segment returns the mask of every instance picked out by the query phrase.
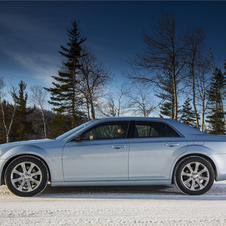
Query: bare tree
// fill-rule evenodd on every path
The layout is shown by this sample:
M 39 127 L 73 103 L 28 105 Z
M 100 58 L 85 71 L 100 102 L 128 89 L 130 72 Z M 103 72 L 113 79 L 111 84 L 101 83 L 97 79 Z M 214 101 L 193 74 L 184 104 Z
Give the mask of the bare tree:
M 13 106 L 12 113 L 9 125 L 7 127 L 6 119 L 6 115 L 5 113 L 6 109 L 4 109 L 3 100 L 4 92 L 3 94 L 3 89 L 5 85 L 2 77 L 0 80 L 0 99 L 1 109 L 3 121 L 3 125 L 5 129 L 6 138 L 6 142 L 9 143 L 9 135 L 11 131 L 11 129 L 15 115 L 16 109 L 16 101 L 14 97 L 15 97 L 16 89 L 13 85 L 11 88 L 11 89 L 10 93 L 12 97 L 14 102 Z
M 125 81 L 119 88 L 115 90 L 115 93 L 117 97 L 116 96 L 117 104 L 118 102 L 116 109 L 118 118 L 121 115 L 122 111 L 125 107 L 126 106 L 122 106 L 123 98 L 124 97 L 128 94 L 129 90 L 129 87 L 127 83 Z
M 100 113 L 102 115 L 106 117 L 116 117 L 118 113 L 118 109 L 115 102 L 115 99 L 114 99 L 112 94 L 107 94 L 105 98 L 104 99 L 100 104 L 100 102 L 96 105 L 97 109 Z
M 209 64 L 212 72 L 212 76 L 215 77 L 216 77 L 215 72 L 215 65 L 213 55 L 211 49 L 209 49 L 209 58 L 210 56 L 209 60 Z
M 185 31 L 183 33 L 183 41 L 185 46 L 187 58 L 186 62 L 188 67 L 188 81 L 192 88 L 192 93 L 193 107 L 195 115 L 196 121 L 197 129 L 200 129 L 199 123 L 199 119 L 196 104 L 196 86 L 197 68 L 201 62 L 202 63 L 204 62 L 199 59 L 203 57 L 202 56 L 204 51 L 204 46 L 205 34 L 204 30 L 200 27 L 196 26 L 192 27 L 190 27 Z
M 208 106 L 207 91 L 209 87 L 210 83 L 210 68 L 208 63 L 204 58 L 203 63 L 199 64 L 197 70 L 196 83 L 197 97 L 201 102 L 201 116 L 202 114 L 201 121 L 201 131 L 204 132 L 205 118 L 205 113 L 207 109 Z
M 79 89 L 83 97 L 87 110 L 87 116 L 89 120 L 91 119 L 95 119 L 95 104 L 103 92 L 104 86 L 112 80 L 112 76 L 110 72 L 107 68 L 104 67 L 103 63 L 99 61 L 93 52 L 84 47 L 82 51 L 81 68 L 81 72 L 78 79 L 79 81 Z
M 129 100 L 128 107 L 130 109 L 136 114 L 141 115 L 145 117 L 148 117 L 152 111 L 156 109 L 162 102 L 161 102 L 156 105 L 154 103 L 153 99 L 151 98 L 150 91 L 150 87 L 146 86 L 148 85 L 141 84 L 143 85 L 134 85 L 131 92 L 128 95 Z
M 181 80 L 181 72 L 184 67 L 185 63 L 184 58 L 185 56 L 183 52 L 184 48 L 183 44 L 176 31 L 176 25 L 177 23 L 175 18 L 172 14 L 170 15 L 163 15 L 161 19 L 157 21 L 156 25 L 152 25 L 150 31 L 150 36 L 147 31 L 143 31 L 142 37 L 142 41 L 144 45 L 144 50 L 136 55 L 135 59 L 130 60 L 130 64 L 132 69 L 132 73 L 128 74 L 129 78 L 135 81 L 139 81 L 145 83 L 154 84 L 162 90 L 171 90 L 173 91 L 167 94 L 173 96 L 169 99 L 172 100 L 173 113 L 172 118 L 177 120 L 178 108 L 178 92 L 177 94 L 178 85 Z M 164 86 L 169 86 L 170 84 L 171 88 Z
M 124 103 L 123 102 L 124 97 L 128 94 L 129 91 L 127 90 L 129 89 L 127 83 L 123 83 L 119 88 L 114 89 L 114 94 L 110 92 L 108 92 L 105 96 L 104 101 L 102 101 L 102 103 L 99 102 L 96 107 L 101 114 L 107 117 L 119 117 L 122 113 L 122 111 L 126 108 Z
M 38 106 L 42 116 L 43 126 L 43 130 L 44 138 L 48 137 L 47 136 L 46 127 L 45 110 L 46 105 L 47 101 L 47 92 L 42 86 L 38 85 L 35 85 L 31 87 L 32 96 L 31 97 L 32 101 L 34 104 L 34 105 Z

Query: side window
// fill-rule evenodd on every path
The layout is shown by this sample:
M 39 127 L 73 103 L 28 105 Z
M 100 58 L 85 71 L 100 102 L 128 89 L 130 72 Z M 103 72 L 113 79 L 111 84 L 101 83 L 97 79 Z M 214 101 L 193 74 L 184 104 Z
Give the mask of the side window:
M 175 131 L 169 126 L 164 123 L 158 122 L 152 122 L 145 121 L 141 122 L 136 122 L 135 125 L 135 138 L 155 137 L 179 137 L 178 133 Z
M 100 125 L 95 126 L 95 127 L 90 129 L 83 134 L 83 139 L 86 140 L 91 140 L 110 139 L 120 139 L 125 138 L 127 137 L 129 122 L 112 122 L 110 123 L 104 123 Z
M 143 138 L 146 137 L 158 137 L 159 135 L 159 133 L 150 125 L 135 125 L 135 137 Z
M 179 135 L 175 130 L 170 127 L 171 126 L 166 125 L 167 129 L 166 127 L 167 131 L 167 137 L 179 137 Z

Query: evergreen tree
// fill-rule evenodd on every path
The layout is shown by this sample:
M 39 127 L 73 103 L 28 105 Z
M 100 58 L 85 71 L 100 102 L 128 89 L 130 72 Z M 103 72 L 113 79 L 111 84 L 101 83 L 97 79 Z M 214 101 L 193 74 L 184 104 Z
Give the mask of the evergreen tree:
M 190 104 L 191 100 L 189 97 L 185 100 L 183 107 L 182 105 L 182 109 L 181 122 L 193 127 L 196 127 L 196 120 L 194 110 L 193 112 L 192 108 Z
M 51 138 L 55 138 L 64 133 L 70 130 L 71 128 L 71 116 L 67 115 L 57 114 L 55 117 L 55 119 L 48 123 L 48 137 Z
M 174 109 L 173 111 L 172 105 L 173 107 L 172 103 L 167 101 L 168 102 L 163 103 L 160 107 L 160 117 L 163 118 L 164 118 L 164 116 L 170 117 L 172 120 Z
M 27 116 L 28 115 L 34 112 L 34 108 L 28 111 L 27 110 L 26 106 L 27 104 L 28 95 L 25 91 L 27 84 L 25 83 L 21 80 L 21 81 L 19 84 L 19 90 L 18 94 L 14 94 L 14 96 L 17 106 L 15 117 L 15 121 L 12 128 L 13 132 L 12 133 L 12 141 L 18 141 L 27 140 L 29 134 L 33 133 L 32 124 L 26 120 Z
M 79 97 L 79 93 L 77 89 L 78 83 L 77 77 L 78 77 L 80 67 L 81 67 L 80 61 L 82 56 L 82 45 L 86 38 L 82 37 L 78 28 L 78 24 L 76 21 L 72 21 L 72 26 L 69 31 L 67 28 L 67 34 L 69 38 L 69 42 L 67 43 L 67 47 L 61 46 L 61 51 L 58 52 L 66 59 L 63 63 L 62 68 L 58 72 L 58 76 L 51 76 L 56 82 L 52 83 L 55 88 L 45 88 L 51 95 L 51 101 L 48 102 L 53 105 L 53 110 L 59 113 L 64 113 L 66 112 L 72 115 L 72 127 L 75 127 L 75 122 L 77 117 L 81 116 L 81 112 L 78 109 L 79 105 L 81 105 L 81 98 Z
M 226 73 L 223 74 L 221 70 L 217 68 L 215 70 L 215 75 L 216 76 L 211 79 L 210 89 L 208 91 L 208 97 L 210 104 L 210 114 L 207 118 L 206 122 L 208 122 L 210 127 L 210 129 L 209 133 L 218 135 L 219 134 L 225 134 L 224 120 L 224 116 L 225 112 L 223 112 L 223 101 L 225 97 L 224 88 L 225 90 L 226 84 Z

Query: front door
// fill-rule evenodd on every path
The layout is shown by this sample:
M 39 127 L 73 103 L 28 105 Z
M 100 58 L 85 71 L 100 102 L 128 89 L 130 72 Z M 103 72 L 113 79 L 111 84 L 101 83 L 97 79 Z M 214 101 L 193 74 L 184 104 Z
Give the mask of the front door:
M 128 180 L 128 159 L 129 145 L 130 139 L 127 138 L 129 123 L 129 121 L 121 121 L 117 122 L 103 123 L 94 127 L 83 133 L 83 139 L 81 142 L 77 142 L 73 141 L 66 143 L 63 152 L 63 163 L 64 175 L 65 181 L 89 181 L 122 180 Z

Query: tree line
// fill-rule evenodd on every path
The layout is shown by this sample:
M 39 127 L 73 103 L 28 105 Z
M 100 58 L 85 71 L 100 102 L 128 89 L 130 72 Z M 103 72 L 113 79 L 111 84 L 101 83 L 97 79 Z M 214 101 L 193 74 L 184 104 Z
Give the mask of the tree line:
M 71 21 L 71 27 L 67 29 L 68 41 L 65 46 L 61 45 L 59 53 L 64 59 L 57 75 L 52 76 L 53 80 L 52 87 L 42 87 L 37 85 L 30 88 L 30 97 L 33 107 L 27 105 L 28 98 L 27 85 L 24 81 L 19 82 L 18 87 L 11 86 L 9 93 L 14 103 L 10 103 L 4 98 L 5 90 L 4 78 L 0 78 L 0 102 L 1 106 L 0 125 L 1 129 L 0 138 L 1 143 L 12 141 L 45 138 L 53 138 L 86 121 L 101 117 L 129 115 L 138 115 L 146 117 L 154 114 L 180 121 L 207 133 L 218 134 L 225 134 L 226 128 L 226 123 L 224 107 L 224 102 L 226 95 L 226 60 L 224 67 L 224 72 L 215 67 L 213 54 L 210 48 L 205 47 L 206 32 L 199 26 L 188 27 L 184 30 L 178 31 L 176 18 L 172 15 L 164 15 L 151 25 L 149 30 L 142 30 L 142 37 L 143 49 L 137 52 L 134 57 L 128 60 L 131 70 L 122 74 L 128 80 L 115 90 L 111 88 L 114 78 L 111 72 L 96 56 L 94 52 L 85 45 L 86 37 L 82 36 L 77 21 Z M 48 93 L 51 100 L 47 100 Z M 47 110 L 50 105 L 52 110 Z

